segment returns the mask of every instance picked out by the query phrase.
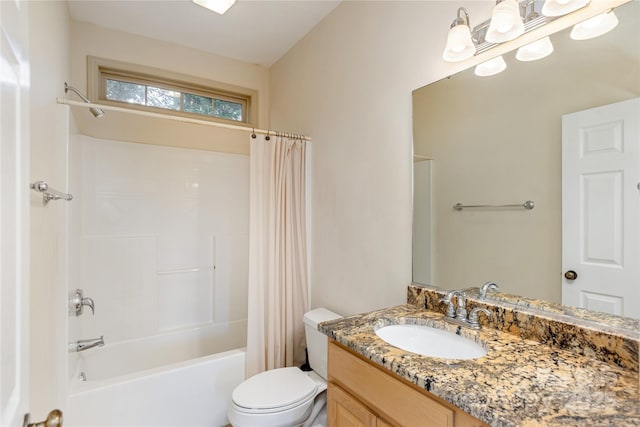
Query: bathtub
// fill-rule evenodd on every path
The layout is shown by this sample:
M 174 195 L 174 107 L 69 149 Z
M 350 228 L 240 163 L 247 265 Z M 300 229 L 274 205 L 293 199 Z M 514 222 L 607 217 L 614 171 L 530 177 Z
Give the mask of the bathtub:
M 243 347 L 245 342 L 245 321 L 237 325 L 226 325 L 225 329 L 239 329 L 235 334 L 226 334 L 227 339 L 219 339 L 219 326 L 190 330 L 109 345 L 105 336 L 106 346 L 70 354 L 70 372 L 68 401 L 64 414 L 66 427 L 112 426 L 125 427 L 150 426 L 211 427 L 227 425 L 226 409 L 230 401 L 232 390 L 244 380 L 245 354 L 244 348 L 226 349 L 234 346 Z

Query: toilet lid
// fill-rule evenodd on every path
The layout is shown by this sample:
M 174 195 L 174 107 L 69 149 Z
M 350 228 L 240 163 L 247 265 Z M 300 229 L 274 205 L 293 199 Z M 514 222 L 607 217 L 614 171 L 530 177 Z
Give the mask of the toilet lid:
M 311 379 L 297 367 L 290 367 L 271 370 L 260 373 L 248 379 L 235 388 L 232 394 L 232 400 L 237 406 L 248 409 L 264 410 L 287 407 L 308 399 L 316 394 L 317 383 Z

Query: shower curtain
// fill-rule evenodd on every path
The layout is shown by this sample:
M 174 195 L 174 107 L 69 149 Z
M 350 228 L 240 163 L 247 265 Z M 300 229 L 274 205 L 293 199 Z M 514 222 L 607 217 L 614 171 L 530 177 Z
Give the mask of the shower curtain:
M 307 305 L 306 205 L 305 177 L 306 141 L 280 136 L 252 136 L 250 143 L 250 214 L 248 308 L 247 353 L 246 378 L 263 371 L 280 367 L 300 365 L 305 359 L 305 344 L 303 318 Z

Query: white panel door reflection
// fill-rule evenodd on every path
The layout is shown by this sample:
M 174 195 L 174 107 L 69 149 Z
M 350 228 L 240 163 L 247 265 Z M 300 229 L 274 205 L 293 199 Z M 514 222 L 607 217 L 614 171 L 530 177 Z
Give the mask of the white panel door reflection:
M 562 298 L 564 304 L 640 319 L 640 181 L 640 97 L 630 100 L 587 110 L 563 116 L 563 265 L 564 273 Z

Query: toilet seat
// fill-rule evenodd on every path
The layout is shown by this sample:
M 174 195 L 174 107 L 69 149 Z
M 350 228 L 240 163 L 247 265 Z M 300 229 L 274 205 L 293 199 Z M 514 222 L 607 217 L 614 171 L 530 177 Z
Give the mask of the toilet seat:
M 260 373 L 250 378 L 238 386 L 232 393 L 232 403 L 236 410 L 249 414 L 262 414 L 286 411 L 308 403 L 317 395 L 319 384 L 297 367 L 275 369 Z

